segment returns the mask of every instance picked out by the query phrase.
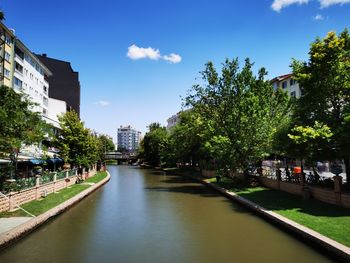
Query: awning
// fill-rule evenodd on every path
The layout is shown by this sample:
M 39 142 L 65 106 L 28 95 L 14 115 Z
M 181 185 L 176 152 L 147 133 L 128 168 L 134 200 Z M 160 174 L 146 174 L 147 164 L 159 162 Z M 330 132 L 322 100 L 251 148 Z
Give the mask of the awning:
M 31 164 L 36 165 L 40 165 L 45 163 L 45 160 L 38 159 L 34 158 L 35 159 L 30 159 L 28 160 Z
M 49 163 L 53 163 L 57 164 L 62 163 L 63 165 L 64 161 L 64 160 L 59 157 L 55 157 L 57 158 L 50 158 L 46 160 L 48 164 Z

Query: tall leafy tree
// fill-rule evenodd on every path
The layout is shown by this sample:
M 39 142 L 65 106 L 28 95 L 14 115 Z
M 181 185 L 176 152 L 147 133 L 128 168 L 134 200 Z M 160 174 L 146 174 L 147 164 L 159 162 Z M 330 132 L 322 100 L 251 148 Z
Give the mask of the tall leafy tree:
M 204 81 L 205 85 L 194 85 L 192 89 L 192 93 L 186 98 L 187 104 L 197 108 L 201 115 L 208 124 L 208 129 L 211 133 L 211 137 L 205 144 L 207 151 L 211 153 L 216 159 L 220 168 L 242 171 L 246 169 L 251 163 L 255 163 L 270 154 L 272 145 L 273 135 L 276 131 L 285 121 L 285 119 L 289 112 L 290 107 L 287 95 L 280 90 L 274 91 L 270 83 L 265 78 L 267 73 L 264 68 L 260 69 L 257 76 L 254 75 L 252 69 L 253 65 L 248 58 L 241 70 L 237 58 L 232 60 L 227 60 L 223 63 L 221 74 L 218 73 L 211 62 L 207 63 L 205 69 L 202 73 L 202 77 Z
M 208 127 L 200 115 L 195 108 L 189 109 L 191 110 L 181 112 L 180 116 L 180 120 L 178 124 L 173 127 L 170 132 L 169 144 L 170 146 L 170 151 L 173 155 L 171 156 L 175 162 L 188 163 L 193 165 L 198 163 L 200 159 L 206 159 L 206 153 L 204 149 L 204 143 L 206 139 L 207 132 L 206 131 Z
M 96 141 L 98 152 L 99 159 L 100 161 L 104 161 L 105 159 L 105 154 L 106 152 L 110 152 L 115 150 L 115 146 L 113 142 L 112 138 L 106 135 L 99 135 L 98 137 L 97 135 Z
M 67 162 L 74 165 L 82 166 L 88 168 L 99 159 L 98 150 L 98 141 L 95 135 L 88 129 L 84 127 L 84 123 L 80 120 L 76 112 L 71 111 L 59 117 L 60 125 L 61 130 L 57 137 L 55 141 L 57 145 L 61 151 L 61 157 Z
M 18 153 L 20 152 L 22 146 L 40 143 L 42 140 L 50 134 L 51 126 L 44 122 L 41 117 L 40 113 L 30 110 L 36 105 L 30 101 L 26 95 L 15 92 L 12 88 L 5 86 L 0 86 L 0 156 L 5 156 L 10 157 L 16 169 Z
M 158 123 L 151 123 L 148 127 L 149 131 L 145 135 L 141 143 L 140 155 L 151 165 L 156 166 L 160 165 L 164 160 L 164 156 L 166 155 L 165 151 L 168 146 L 168 134 L 165 127 L 163 127 Z
M 294 60 L 292 66 L 295 79 L 298 81 L 303 91 L 302 95 L 298 102 L 296 121 L 298 125 L 311 126 L 317 121 L 328 126 L 333 134 L 331 142 L 328 147 L 333 149 L 333 154 L 334 158 L 343 158 L 346 166 L 347 181 L 350 182 L 350 126 L 349 124 L 350 112 L 350 36 L 348 30 L 344 30 L 339 36 L 334 32 L 329 32 L 324 39 L 317 38 L 311 45 L 309 53 L 309 59 L 307 62 Z

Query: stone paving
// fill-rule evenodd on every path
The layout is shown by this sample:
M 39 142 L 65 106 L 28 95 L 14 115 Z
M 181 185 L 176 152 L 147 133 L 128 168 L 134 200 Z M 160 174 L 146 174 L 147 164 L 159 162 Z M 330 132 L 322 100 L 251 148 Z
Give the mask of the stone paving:
M 11 217 L 7 218 L 0 218 L 0 234 L 4 233 L 32 219 L 32 217 Z

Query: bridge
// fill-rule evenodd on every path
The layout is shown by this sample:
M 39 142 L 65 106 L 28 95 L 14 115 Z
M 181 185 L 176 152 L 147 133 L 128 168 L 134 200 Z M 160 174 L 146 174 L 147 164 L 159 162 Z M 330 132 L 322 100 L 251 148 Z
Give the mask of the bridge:
M 105 155 L 105 159 L 108 160 L 116 160 L 118 163 L 118 165 L 122 163 L 129 163 L 129 164 L 133 163 L 137 161 L 137 157 L 136 154 L 132 153 L 123 153 L 115 151 L 111 152 L 106 152 Z

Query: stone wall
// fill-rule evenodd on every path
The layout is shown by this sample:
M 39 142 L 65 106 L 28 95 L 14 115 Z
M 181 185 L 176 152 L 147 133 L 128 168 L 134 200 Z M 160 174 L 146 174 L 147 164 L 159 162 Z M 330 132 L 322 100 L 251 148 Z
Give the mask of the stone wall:
M 72 175 L 74 176 L 67 177 L 59 180 L 55 180 L 51 182 L 44 184 L 40 185 L 37 179 L 37 186 L 16 192 L 12 192 L 5 196 L 0 196 L 0 212 L 6 211 L 10 211 L 16 209 L 16 205 L 21 205 L 34 200 L 41 199 L 43 194 L 48 194 L 59 191 L 62 189 L 75 184 L 77 179 L 77 175 Z M 89 173 L 84 173 L 83 176 L 84 179 L 92 176 L 97 172 L 91 169 Z

